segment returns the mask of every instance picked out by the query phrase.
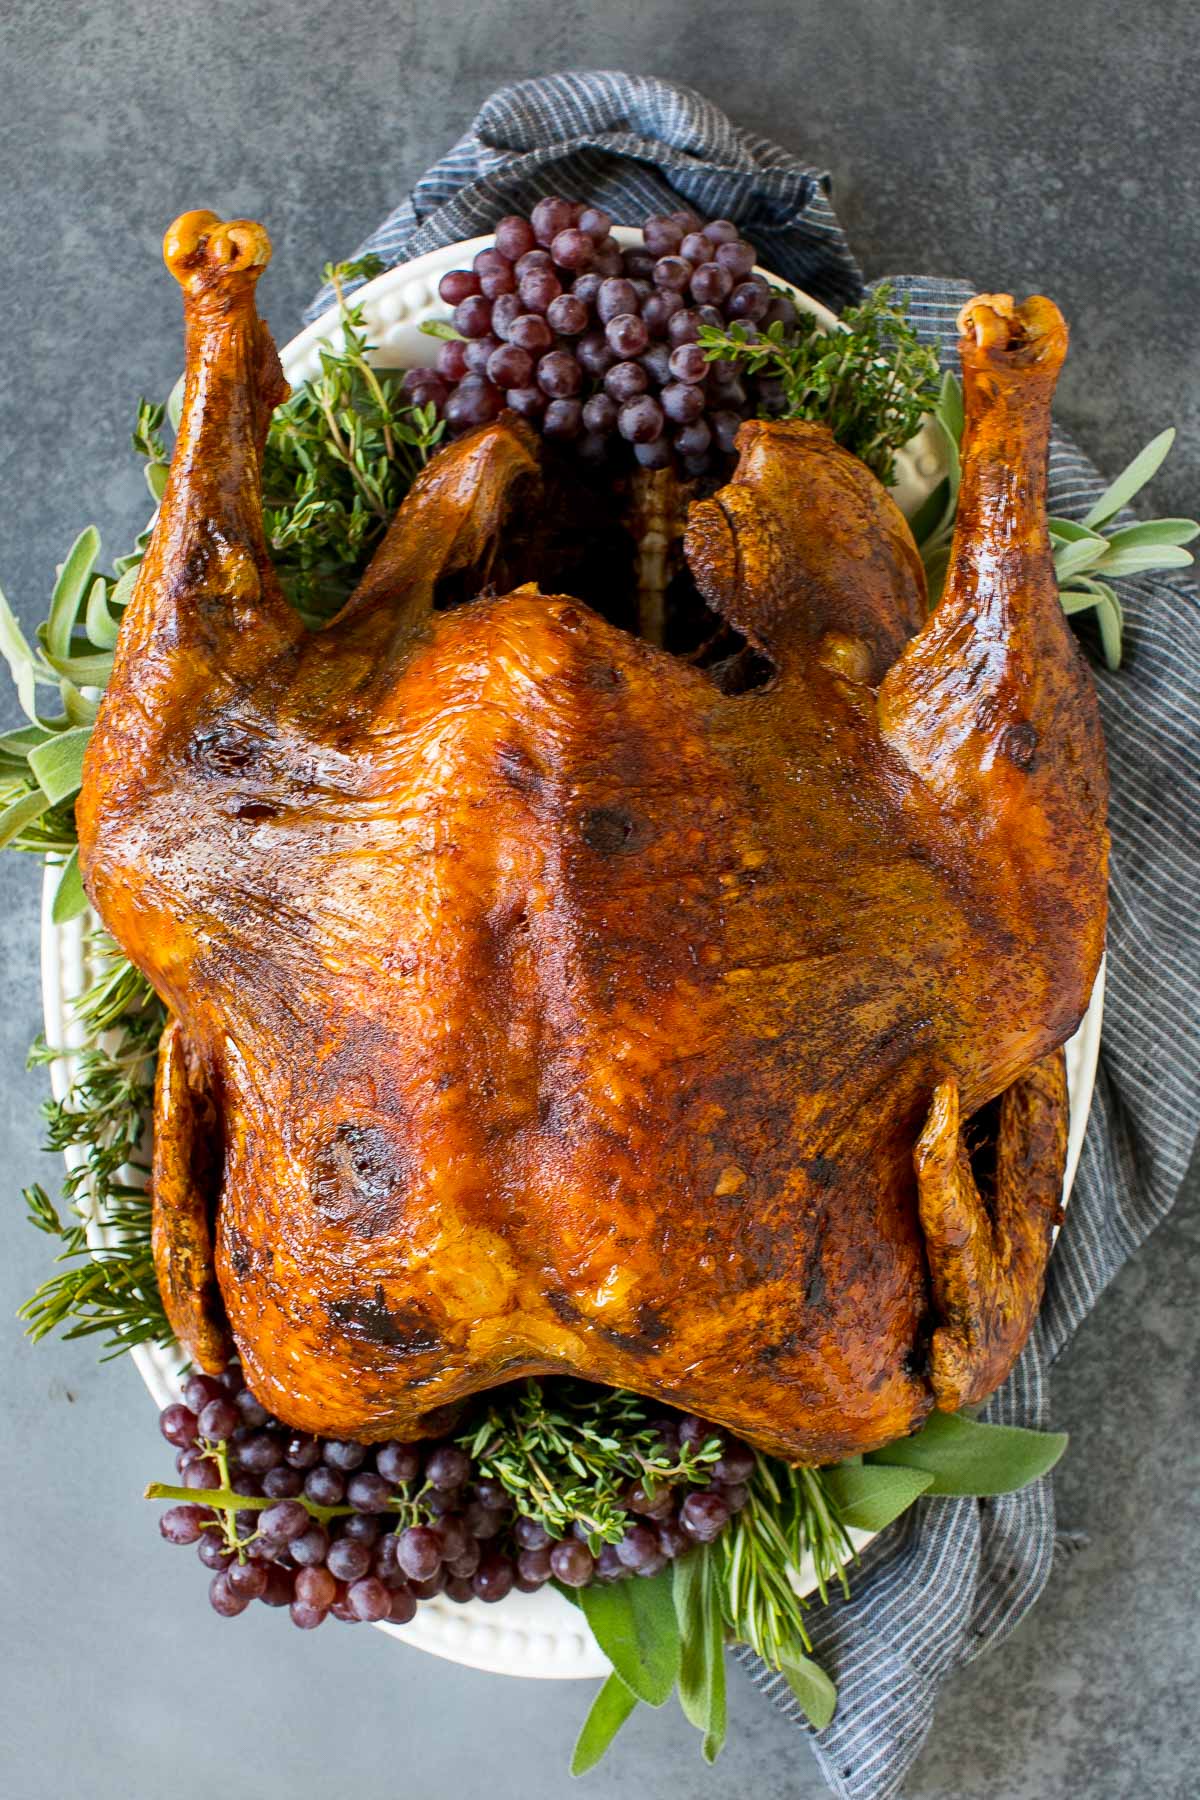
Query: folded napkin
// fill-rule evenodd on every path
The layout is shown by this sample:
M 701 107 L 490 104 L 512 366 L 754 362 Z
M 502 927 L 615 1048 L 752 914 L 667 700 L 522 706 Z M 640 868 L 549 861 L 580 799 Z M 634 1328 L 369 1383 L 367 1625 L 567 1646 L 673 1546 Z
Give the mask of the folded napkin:
M 1052 1257 L 1041 1315 L 1023 1358 L 984 1416 L 1036 1428 L 1050 1424 L 1050 1366 L 1117 1270 L 1169 1210 L 1187 1170 L 1200 1117 L 1200 745 L 1196 696 L 1200 681 L 1200 607 L 1195 589 L 1181 581 L 1145 577 L 1118 583 L 1126 621 L 1124 666 L 1114 674 L 1093 658 L 1111 766 L 1112 885 L 1103 1045 L 1087 1137 L 1063 1232 Z M 551 75 L 501 89 L 485 103 L 469 130 L 362 246 L 391 265 L 491 228 L 500 217 L 556 192 L 602 205 L 621 222 L 684 205 L 740 223 L 767 267 L 837 309 L 860 298 L 864 284 L 829 201 L 829 177 L 781 147 L 737 127 L 700 93 L 656 79 L 602 71 Z M 1050 1575 L 1056 1544 L 1052 1483 L 1045 1481 L 999 1500 L 924 1500 L 870 1545 L 854 1575 L 851 1594 L 810 1615 L 815 1652 L 839 1687 L 838 1714 L 823 1732 L 811 1732 L 784 1682 L 744 1647 L 738 1653 L 764 1692 L 808 1735 L 828 1786 L 844 1800 L 883 1800 L 899 1791 L 928 1733 L 941 1679 L 1009 1634 L 1037 1599 Z M 954 367 L 955 316 L 972 285 L 927 276 L 897 279 L 921 334 Z M 1080 519 L 1105 483 L 1064 434 L 1055 433 L 1049 475 L 1050 510 Z M 323 289 L 306 316 L 320 313 L 332 296 Z

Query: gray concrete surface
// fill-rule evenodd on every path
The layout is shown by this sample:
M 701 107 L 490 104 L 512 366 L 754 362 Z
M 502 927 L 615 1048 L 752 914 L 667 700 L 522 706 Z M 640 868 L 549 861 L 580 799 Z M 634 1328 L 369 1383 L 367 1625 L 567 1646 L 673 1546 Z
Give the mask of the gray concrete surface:
M 142 522 L 145 490 L 124 446 L 137 393 L 164 395 L 180 363 L 178 301 L 156 258 L 163 224 L 183 207 L 209 204 L 266 218 L 278 247 L 263 299 L 276 333 L 288 337 L 324 258 L 349 251 L 499 82 L 554 67 L 625 66 L 680 78 L 833 170 L 837 204 L 869 273 L 923 267 L 1056 295 L 1072 318 L 1075 343 L 1059 411 L 1096 458 L 1113 468 L 1169 420 L 1182 436 L 1154 496 L 1161 512 L 1197 512 L 1200 427 L 1195 281 L 1200 249 L 1195 13 L 1188 2 L 1002 0 L 974 8 L 928 0 L 611 0 L 599 7 L 568 0 L 394 0 L 352 9 L 286 0 L 10 0 L 0 11 L 0 342 L 0 578 L 27 623 L 42 617 L 56 558 L 88 519 L 116 552 Z M 589 1693 L 577 1685 L 524 1685 L 449 1667 L 366 1632 L 298 1634 L 260 1607 L 232 1625 L 210 1614 L 192 1557 L 162 1546 L 138 1491 L 166 1463 L 133 1368 L 99 1368 L 88 1345 L 30 1345 L 0 1323 L 6 1522 L 0 1546 L 0 1792 L 12 1800 L 278 1799 L 346 1791 L 363 1800 L 565 1800 L 567 1753 Z M 1011 1642 L 952 1681 L 909 1792 L 922 1800 L 1179 1797 L 1198 1792 L 1194 1561 L 1200 1546 L 1194 1424 L 1200 1285 L 1194 1195 L 1125 1271 L 1064 1358 L 1055 1382 L 1055 1420 L 1074 1434 L 1057 1486 L 1063 1522 L 1091 1535 Z M 21 1072 L 38 1019 L 37 879 L 31 863 L 0 861 L 0 1118 L 7 1227 L 0 1265 L 0 1320 L 44 1275 L 44 1243 L 20 1224 L 19 1186 L 55 1174 L 37 1147 L 42 1077 Z M 679 1716 L 642 1716 L 584 1790 L 600 1800 L 678 1795 L 798 1800 L 822 1791 L 804 1743 L 734 1675 L 730 1750 L 708 1772 Z

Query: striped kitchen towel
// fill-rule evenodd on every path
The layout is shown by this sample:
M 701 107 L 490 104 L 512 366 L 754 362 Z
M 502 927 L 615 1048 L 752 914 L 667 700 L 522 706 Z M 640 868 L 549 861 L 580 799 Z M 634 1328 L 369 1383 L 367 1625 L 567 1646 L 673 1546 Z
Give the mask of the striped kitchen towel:
M 1200 611 L 1195 590 L 1183 581 L 1145 577 L 1119 583 L 1125 621 L 1125 665 L 1114 674 L 1093 658 L 1111 765 L 1112 882 L 1103 1045 L 1089 1128 L 1064 1230 L 1052 1258 L 1042 1313 L 1023 1358 L 984 1416 L 1036 1428 L 1050 1424 L 1050 1365 L 1118 1269 L 1170 1209 L 1188 1167 L 1200 1116 L 1200 742 L 1196 696 L 1200 686 Z M 652 78 L 605 71 L 551 75 L 504 88 L 487 100 L 467 133 L 363 245 L 390 265 L 491 228 L 499 217 L 557 192 L 604 206 L 620 223 L 683 204 L 737 221 L 760 250 L 762 263 L 835 308 L 860 298 L 862 281 L 830 203 L 828 175 L 779 146 L 741 129 L 699 93 Z M 815 1651 L 840 1688 L 837 1715 L 824 1731 L 812 1733 L 783 1681 L 742 1649 L 762 1689 L 808 1735 L 830 1789 L 845 1800 L 882 1800 L 899 1792 L 931 1726 L 940 1680 L 1008 1635 L 1035 1602 L 1051 1573 L 1055 1544 L 1054 1496 L 1048 1479 L 1021 1493 L 987 1501 L 922 1501 L 867 1548 L 851 1592 L 811 1615 Z M 897 282 L 924 337 L 954 361 L 955 316 L 971 285 L 936 278 L 904 277 Z M 1056 433 L 1048 482 L 1052 513 L 1080 519 L 1105 482 L 1065 436 Z M 314 317 L 331 299 L 324 289 L 308 312 Z

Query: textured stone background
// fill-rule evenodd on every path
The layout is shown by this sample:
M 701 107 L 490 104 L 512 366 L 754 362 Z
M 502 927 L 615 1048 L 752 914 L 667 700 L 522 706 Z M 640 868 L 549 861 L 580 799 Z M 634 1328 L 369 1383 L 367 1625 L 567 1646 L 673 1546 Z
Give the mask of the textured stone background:
M 941 0 L 606 0 L 449 0 L 332 7 L 307 0 L 10 0 L 0 11 L 0 342 L 0 579 L 27 623 L 42 617 L 56 559 L 88 519 L 117 553 L 143 521 L 146 493 L 125 445 L 136 395 L 165 395 L 180 364 L 178 297 L 157 259 L 163 225 L 182 208 L 205 204 L 265 218 L 278 248 L 262 295 L 277 335 L 290 336 L 324 258 L 349 251 L 499 83 L 554 67 L 623 66 L 678 78 L 833 170 L 836 202 L 868 274 L 921 267 L 1058 298 L 1075 331 L 1059 412 L 1098 461 L 1114 469 L 1167 421 L 1181 440 L 1153 495 L 1160 512 L 1196 513 L 1200 430 L 1195 274 L 1200 258 L 1195 15 L 1191 3 L 1015 0 L 968 8 Z M 193 1559 L 160 1544 L 139 1488 L 165 1465 L 148 1403 L 130 1366 L 100 1370 L 89 1345 L 27 1345 L 13 1323 L 0 1327 L 6 1516 L 0 1551 L 1 1789 L 15 1800 L 283 1799 L 306 1794 L 565 1800 L 569 1748 L 590 1691 L 574 1684 L 518 1684 L 441 1664 L 369 1632 L 300 1635 L 260 1607 L 231 1625 L 209 1613 Z M 1091 1534 L 1011 1642 L 952 1682 L 909 1792 L 923 1800 L 1180 1797 L 1197 1793 L 1197 1638 L 1192 1560 L 1200 1544 L 1191 1417 L 1200 1314 L 1194 1196 L 1123 1273 L 1062 1362 L 1055 1384 L 1055 1421 L 1074 1435 L 1057 1487 L 1063 1523 Z M 822 1791 L 804 1743 L 733 1673 L 731 1747 L 709 1772 L 677 1712 L 637 1717 L 585 1790 L 599 1800 L 697 1795 L 798 1800 Z M 36 872 L 30 863 L 0 863 L 0 1127 L 10 1224 L 0 1265 L 0 1319 L 44 1276 L 43 1242 L 19 1224 L 19 1186 L 55 1175 L 37 1150 L 42 1077 L 21 1072 L 38 1017 Z

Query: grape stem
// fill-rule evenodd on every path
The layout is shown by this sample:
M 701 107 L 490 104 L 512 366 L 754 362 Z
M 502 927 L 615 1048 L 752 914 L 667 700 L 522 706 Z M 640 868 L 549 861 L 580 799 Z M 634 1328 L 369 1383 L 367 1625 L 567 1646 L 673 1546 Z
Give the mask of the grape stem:
M 229 1488 L 210 1490 L 194 1489 L 156 1482 L 148 1485 L 144 1492 L 144 1499 L 165 1500 L 196 1504 L 216 1510 L 265 1510 L 280 1503 L 276 1498 L 257 1496 L 244 1496 Z M 322 1506 L 302 1495 L 295 1497 L 308 1513 L 323 1524 L 332 1518 L 351 1515 L 356 1509 L 349 1505 Z

